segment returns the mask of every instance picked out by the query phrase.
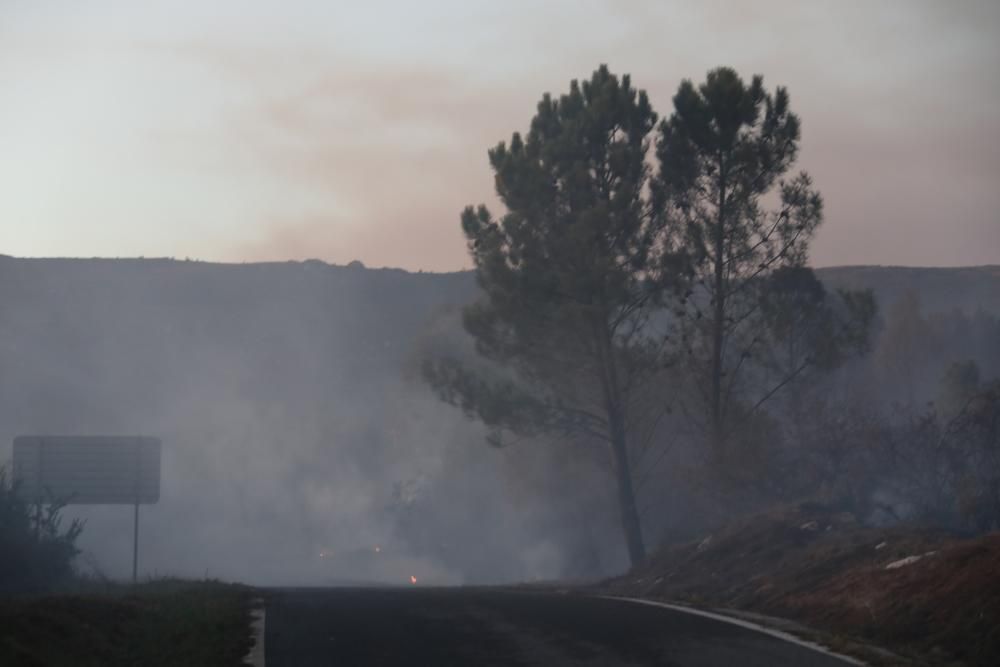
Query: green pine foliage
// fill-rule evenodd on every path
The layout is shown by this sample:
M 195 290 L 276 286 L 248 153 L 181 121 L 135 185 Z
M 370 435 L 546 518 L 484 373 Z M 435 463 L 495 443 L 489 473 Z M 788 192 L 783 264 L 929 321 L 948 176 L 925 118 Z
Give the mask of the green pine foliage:
M 673 100 L 674 112 L 659 125 L 656 152 L 660 168 L 653 182 L 654 205 L 676 247 L 683 250 L 693 276 L 675 311 L 689 381 L 700 387 L 689 410 L 704 417 L 699 422 L 719 456 L 724 458 L 727 438 L 747 423 L 759 406 L 809 369 L 830 365 L 850 352 L 863 349 L 874 312 L 874 298 L 862 292 L 828 295 L 806 266 L 810 241 L 823 219 L 823 200 L 806 172 L 790 173 L 798 154 L 802 126 L 784 87 L 768 93 L 759 74 L 746 83 L 732 68 L 721 67 L 710 71 L 702 85 L 683 80 Z M 791 347 L 793 358 L 778 359 L 777 349 L 783 354 Z
M 634 89 L 628 76 L 618 78 L 602 65 L 587 82 L 572 81 L 569 92 L 558 99 L 544 95 L 526 136 L 517 133 L 488 152 L 497 192 L 507 211 L 497 218 L 484 206 L 466 208 L 460 218 L 483 297 L 464 311 L 464 324 L 485 364 L 473 369 L 458 359 L 439 358 L 425 365 L 425 374 L 442 395 L 494 429 L 494 443 L 507 431 L 522 435 L 562 433 L 606 442 L 616 479 L 626 541 L 633 563 L 643 559 L 644 549 L 634 495 L 628 434 L 636 415 L 629 411 L 633 396 L 662 366 L 663 346 L 647 326 L 669 274 L 663 270 L 664 254 L 648 197 L 650 136 L 657 119 L 644 92 Z

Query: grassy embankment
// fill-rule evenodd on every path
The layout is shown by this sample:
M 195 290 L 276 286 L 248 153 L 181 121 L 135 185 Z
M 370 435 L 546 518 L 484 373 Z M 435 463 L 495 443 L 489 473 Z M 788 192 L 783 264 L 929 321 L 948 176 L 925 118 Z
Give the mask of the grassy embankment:
M 106 667 L 142 665 L 146 667 L 187 667 L 240 665 L 251 646 L 250 623 L 251 590 L 242 586 L 212 582 L 189 582 L 173 580 L 158 580 L 133 587 L 119 584 L 83 586 L 76 592 L 0 600 L 0 665 Z

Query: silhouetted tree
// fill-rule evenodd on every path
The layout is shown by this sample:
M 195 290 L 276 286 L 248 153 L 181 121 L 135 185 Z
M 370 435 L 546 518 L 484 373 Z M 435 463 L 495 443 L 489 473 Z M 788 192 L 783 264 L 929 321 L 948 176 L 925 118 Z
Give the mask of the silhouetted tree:
M 648 323 L 666 275 L 657 229 L 650 217 L 648 194 L 648 138 L 657 120 L 645 93 L 634 89 L 627 74 L 620 80 L 603 65 L 585 83 L 571 82 L 570 91 L 557 100 L 546 94 L 541 100 L 527 136 L 514 133 L 509 144 L 501 142 L 488 153 L 498 194 L 508 212 L 496 219 L 484 206 L 464 210 L 461 221 L 483 297 L 464 311 L 464 325 L 485 363 L 474 367 L 454 359 L 438 359 L 425 364 L 425 375 L 445 400 L 457 405 L 493 429 L 492 441 L 498 443 L 503 431 L 525 436 L 554 433 L 606 442 L 615 475 L 622 527 L 630 560 L 636 564 L 646 557 L 636 502 L 630 448 L 637 435 L 637 397 L 646 382 L 663 367 L 663 338 L 650 335 Z
M 876 361 L 890 389 L 901 389 L 908 405 L 912 406 L 917 403 L 920 385 L 930 385 L 927 376 L 931 369 L 927 368 L 927 361 L 933 357 L 931 353 L 935 348 L 933 332 L 923 315 L 919 295 L 915 290 L 908 290 L 888 309 L 885 324 L 876 353 Z
M 829 371 L 839 366 L 848 355 L 868 349 L 870 329 L 877 308 L 872 290 L 855 291 L 839 290 L 828 292 L 813 270 L 804 266 L 783 266 L 769 273 L 759 288 L 759 328 L 752 342 L 754 349 L 746 351 L 746 356 L 758 360 L 752 367 L 765 375 L 758 384 L 768 391 L 757 398 L 752 407 L 758 407 L 784 387 L 800 379 L 810 370 Z
M 947 419 L 953 418 L 965 410 L 977 396 L 980 390 L 981 374 L 978 364 L 972 360 L 966 360 L 961 362 L 953 362 L 946 370 L 941 380 L 938 393 L 937 408 L 940 415 Z
M 797 156 L 800 136 L 800 119 L 790 111 L 788 92 L 779 86 L 773 95 L 764 90 L 762 77 L 756 75 L 748 85 L 730 68 L 711 70 L 700 87 L 685 79 L 673 99 L 674 113 L 660 124 L 656 151 L 661 167 L 653 182 L 654 204 L 659 216 L 671 228 L 675 245 L 683 250 L 693 267 L 693 278 L 675 310 L 675 319 L 700 407 L 692 411 L 708 435 L 716 454 L 721 455 L 733 423 L 746 421 L 760 405 L 804 371 L 836 356 L 834 348 L 864 336 L 874 306 L 870 295 L 840 295 L 837 307 L 805 266 L 809 241 L 822 219 L 822 200 L 805 171 L 785 179 Z M 793 358 L 780 371 L 774 346 L 780 343 L 792 346 Z M 830 338 L 828 328 L 838 312 L 849 315 L 842 335 Z M 768 364 L 773 374 L 759 372 Z

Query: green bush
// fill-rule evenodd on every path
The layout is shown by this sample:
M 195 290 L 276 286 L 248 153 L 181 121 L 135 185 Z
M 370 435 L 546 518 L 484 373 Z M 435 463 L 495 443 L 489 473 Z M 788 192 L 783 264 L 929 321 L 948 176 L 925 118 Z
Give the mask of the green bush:
M 83 529 L 83 523 L 75 519 L 63 530 L 61 512 L 65 504 L 56 500 L 40 505 L 29 503 L 18 494 L 18 483 L 10 479 L 5 468 L 0 467 L 0 593 L 36 592 L 50 590 L 70 580 L 73 575 L 73 560 L 79 552 L 75 545 L 76 541 Z

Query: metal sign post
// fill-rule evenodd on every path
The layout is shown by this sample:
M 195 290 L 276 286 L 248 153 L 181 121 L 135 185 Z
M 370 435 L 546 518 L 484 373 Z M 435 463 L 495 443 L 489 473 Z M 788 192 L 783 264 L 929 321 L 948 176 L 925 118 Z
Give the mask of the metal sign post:
M 134 531 L 133 552 L 132 575 L 133 584 L 137 582 L 138 545 L 138 537 L 139 523 L 138 519 L 139 515 L 139 504 L 137 501 L 134 506 Z
M 159 500 L 161 443 L 159 439 L 145 437 L 97 436 L 21 436 L 14 439 L 13 478 L 19 481 L 21 492 L 38 503 L 38 529 L 42 502 L 56 501 L 68 504 L 121 504 L 134 505 L 132 581 L 137 582 L 138 557 L 139 504 L 155 504 Z
M 134 511 L 133 534 L 133 549 L 132 580 L 133 584 L 137 583 L 138 543 L 138 533 L 139 525 L 138 521 L 139 509 L 139 486 L 141 471 L 141 460 L 140 441 L 136 440 L 133 448 L 134 466 L 133 489 L 134 487 Z

